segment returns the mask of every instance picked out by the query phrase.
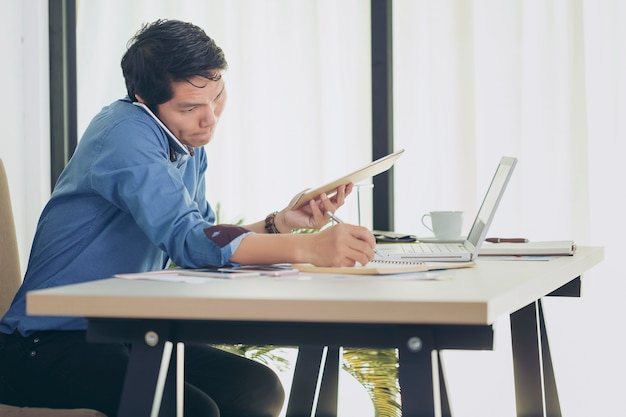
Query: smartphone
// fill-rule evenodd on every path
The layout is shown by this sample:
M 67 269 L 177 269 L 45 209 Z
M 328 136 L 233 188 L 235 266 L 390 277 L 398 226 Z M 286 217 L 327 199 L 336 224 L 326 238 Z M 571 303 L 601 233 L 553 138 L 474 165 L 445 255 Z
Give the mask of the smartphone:
M 133 104 L 145 110 L 159 125 L 166 133 L 168 137 L 170 144 L 176 151 L 185 155 L 190 155 L 190 151 L 188 149 L 165 125 L 144 103 L 137 102 L 133 102 Z
M 290 264 L 271 264 L 267 265 L 245 265 L 237 267 L 219 268 L 218 271 L 225 272 L 237 273 L 244 272 L 255 272 L 263 276 L 279 276 L 292 275 L 299 274 L 299 270 L 292 268 Z
M 249 271 L 223 271 L 214 269 L 205 268 L 201 269 L 174 269 L 179 275 L 188 276 L 208 277 L 213 278 L 232 279 L 241 278 L 258 277 L 261 275 L 259 272 Z

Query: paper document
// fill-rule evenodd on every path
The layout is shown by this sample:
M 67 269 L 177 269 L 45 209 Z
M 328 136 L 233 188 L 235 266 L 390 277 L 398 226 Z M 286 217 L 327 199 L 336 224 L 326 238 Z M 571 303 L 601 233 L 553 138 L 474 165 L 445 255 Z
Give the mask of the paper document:
M 237 279 L 258 277 L 262 274 L 258 272 L 249 271 L 243 272 L 221 272 L 216 270 L 200 269 L 191 269 L 173 268 L 171 269 L 143 272 L 138 273 L 116 274 L 115 277 L 118 278 L 138 280 L 147 280 L 167 282 L 202 283 L 212 280 Z

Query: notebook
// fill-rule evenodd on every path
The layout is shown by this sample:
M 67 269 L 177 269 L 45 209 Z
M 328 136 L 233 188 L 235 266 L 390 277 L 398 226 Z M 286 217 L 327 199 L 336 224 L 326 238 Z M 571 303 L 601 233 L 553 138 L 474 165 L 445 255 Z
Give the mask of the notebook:
M 474 262 L 453 263 L 443 262 L 402 261 L 384 260 L 373 260 L 364 265 L 359 265 L 351 267 L 321 267 L 310 264 L 293 264 L 292 267 L 302 272 L 311 272 L 336 274 L 377 275 L 392 275 L 405 273 L 420 272 L 456 268 L 474 267 Z
M 570 240 L 562 241 L 538 241 L 522 243 L 514 243 L 510 242 L 498 243 L 486 243 L 480 250 L 480 255 L 493 256 L 573 256 L 576 250 L 576 245 L 574 241 Z
M 509 157 L 502 157 L 496 170 L 467 238 L 461 242 L 406 243 L 377 244 L 378 251 L 384 259 L 402 261 L 430 261 L 463 262 L 474 261 L 486 237 L 488 229 L 491 224 L 498 206 L 517 162 L 517 158 Z

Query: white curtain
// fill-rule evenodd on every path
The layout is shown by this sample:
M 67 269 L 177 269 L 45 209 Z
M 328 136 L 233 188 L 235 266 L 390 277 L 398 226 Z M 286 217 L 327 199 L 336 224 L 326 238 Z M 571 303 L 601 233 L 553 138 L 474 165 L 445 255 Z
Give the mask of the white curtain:
M 620 409 L 623 384 L 618 383 L 626 370 L 621 348 L 625 340 L 621 326 L 625 274 L 616 262 L 618 242 L 626 230 L 622 217 L 626 207 L 623 194 L 622 149 L 617 139 L 624 136 L 626 77 L 626 32 L 622 23 L 626 15 L 626 3 L 616 0 L 501 1 L 497 0 L 395 0 L 394 5 L 394 35 L 395 131 L 396 147 L 408 149 L 406 155 L 396 164 L 396 230 L 425 235 L 427 231 L 418 222 L 422 213 L 435 209 L 463 210 L 466 233 L 501 155 L 518 156 L 519 162 L 489 235 L 544 240 L 574 239 L 580 245 L 604 245 L 607 261 L 583 276 L 583 299 L 546 299 L 546 315 L 563 416 L 615 415 Z M 506 318 L 496 325 L 496 352 L 446 352 L 445 363 L 450 379 L 450 391 L 454 416 L 511 416 L 515 414 L 510 352 L 509 324 Z
M 48 37 L 48 2 L 43 0 L 11 0 L 0 2 L 0 14 L 3 18 L 3 23 L 0 27 L 2 62 L 0 66 L 0 76 L 4 82 L 2 90 L 3 97 L 0 109 L 0 122 L 3 130 L 0 136 L 0 157 L 3 161 L 8 177 L 17 235 L 22 273 L 25 268 L 39 215 L 50 194 L 50 147 Z
M 468 228 L 500 155 L 518 156 L 519 163 L 491 230 L 494 236 L 523 236 L 534 240 L 575 239 L 580 245 L 604 245 L 607 260 L 583 276 L 583 298 L 546 300 L 546 313 L 563 415 L 579 417 L 620 413 L 625 369 L 622 298 L 626 287 L 617 249 L 625 228 L 621 217 L 625 211 L 620 137 L 625 137 L 626 103 L 626 4 L 620 0 L 395 0 L 394 5 L 395 147 L 408 150 L 396 165 L 396 230 L 424 235 L 418 220 L 423 212 L 438 208 L 463 209 Z M 206 148 L 210 156 L 209 197 L 222 205 L 224 220 L 255 220 L 287 203 L 293 194 L 370 161 L 369 1 L 262 0 L 216 1 L 148 1 L 92 0 L 79 2 L 78 17 L 79 131 L 83 131 L 90 118 L 103 106 L 125 94 L 119 64 L 126 42 L 143 23 L 159 18 L 178 18 L 199 24 L 224 48 L 231 67 L 227 74 L 229 104 L 215 141 Z M 8 64 L 0 70 L 7 82 L 1 119 L 6 133 L 0 137 L 2 153 L 12 184 L 22 256 L 26 258 L 36 220 L 47 195 L 47 112 L 45 0 L 11 0 L 0 3 L 6 23 L 2 31 Z M 507 319 L 496 324 L 496 352 L 445 352 L 445 365 L 450 378 L 450 395 L 455 416 L 514 416 L 514 407 Z M 346 206 L 341 216 L 354 220 L 354 207 Z
M 209 156 L 208 195 L 210 201 L 221 206 L 222 221 L 233 222 L 242 219 L 247 222 L 260 220 L 272 211 L 283 208 L 301 190 L 319 185 L 369 162 L 371 158 L 369 27 L 369 3 L 356 0 L 337 2 L 333 0 L 315 1 L 240 0 L 236 1 L 172 0 L 91 0 L 80 2 L 78 10 L 79 114 L 79 132 L 83 131 L 91 118 L 102 106 L 126 94 L 119 64 L 129 38 L 145 23 L 161 18 L 179 19 L 192 22 L 201 27 L 224 49 L 230 67 L 225 75 L 229 95 L 227 107 L 213 142 L 206 147 Z M 355 202 L 342 209 L 356 218 Z
M 465 211 L 465 228 L 469 228 L 500 155 L 518 156 L 519 164 L 492 229 L 493 233 L 537 239 L 573 238 L 587 242 L 589 235 L 588 135 L 586 121 L 586 96 L 584 31 L 581 1 L 540 2 L 518 1 L 417 1 L 395 1 L 395 51 L 396 145 L 408 149 L 407 158 L 397 165 L 397 206 L 414 208 L 398 212 L 398 228 L 416 230 L 420 213 L 434 209 L 461 209 Z

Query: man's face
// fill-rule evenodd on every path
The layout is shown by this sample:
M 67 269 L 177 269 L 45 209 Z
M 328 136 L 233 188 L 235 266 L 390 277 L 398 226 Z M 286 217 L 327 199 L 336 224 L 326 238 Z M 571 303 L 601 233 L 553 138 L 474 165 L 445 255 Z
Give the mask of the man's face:
M 223 79 L 213 81 L 199 76 L 195 76 L 185 81 L 176 81 L 172 83 L 173 97 L 168 101 L 157 106 L 157 116 L 182 143 L 192 147 L 202 147 L 210 142 L 226 103 L 226 91 Z

